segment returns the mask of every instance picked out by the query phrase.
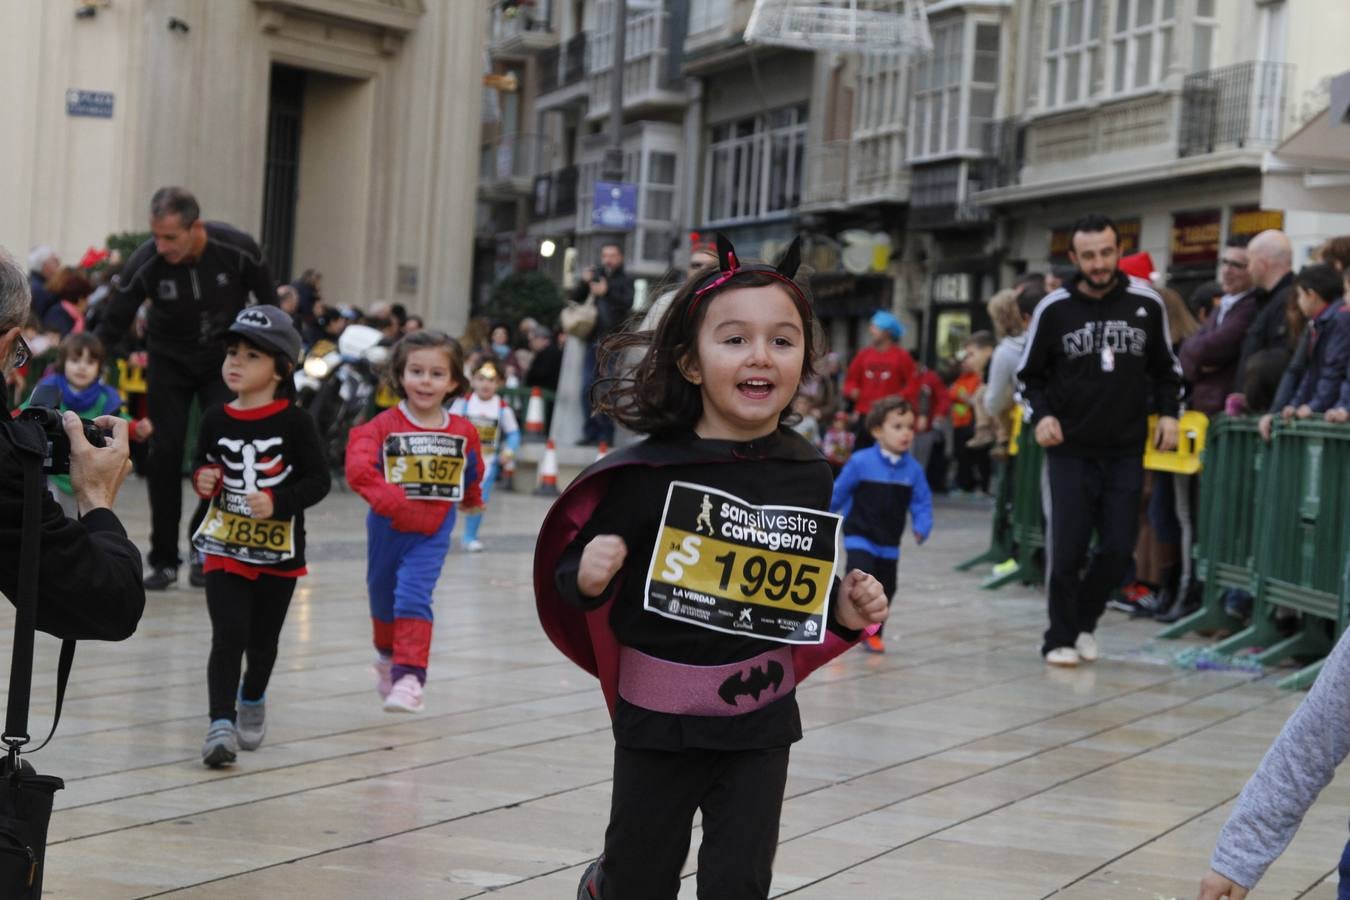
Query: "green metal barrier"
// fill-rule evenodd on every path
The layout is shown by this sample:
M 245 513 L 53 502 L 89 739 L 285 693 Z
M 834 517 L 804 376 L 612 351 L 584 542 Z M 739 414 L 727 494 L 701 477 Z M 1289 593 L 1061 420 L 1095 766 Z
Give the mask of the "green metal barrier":
M 1252 660 L 1266 666 L 1293 657 L 1323 657 L 1346 626 L 1349 598 L 1346 559 L 1350 551 L 1350 519 L 1343 512 L 1350 508 L 1350 430 L 1320 422 L 1299 422 L 1276 429 L 1269 452 L 1265 482 L 1262 486 L 1253 583 L 1255 600 L 1251 626 L 1214 646 L 1220 654 L 1256 647 Z M 1301 612 L 1298 630 L 1287 636 L 1279 629 L 1275 614 L 1279 608 Z M 1315 680 L 1320 660 L 1281 682 L 1285 687 L 1303 687 Z
M 992 519 L 990 543 L 987 549 L 955 566 L 955 571 L 966 571 L 983 564 L 1000 564 L 1012 558 L 1014 551 L 1012 532 L 1013 473 L 1017 456 L 995 462 L 994 479 L 994 510 Z
M 1250 591 L 1254 588 L 1259 519 L 1265 510 L 1261 500 L 1267 447 L 1258 434 L 1255 419 L 1216 418 L 1209 427 L 1199 488 L 1200 504 L 1194 553 L 1195 577 L 1205 585 L 1201 608 L 1160 632 L 1158 638 L 1171 639 L 1199 630 L 1238 630 L 1242 623 L 1226 614 L 1222 604 L 1222 595 L 1229 587 Z
M 1023 428 L 1018 437 L 1018 452 L 1010 465 L 1010 519 L 1007 528 L 1011 549 L 998 560 L 1013 560 L 1013 566 L 1000 566 L 980 584 L 983 589 L 992 590 L 1013 582 L 1032 584 L 1044 582 L 1044 575 L 1038 554 L 1045 546 L 1044 524 L 1041 497 L 1041 479 L 1044 461 L 1044 450 L 1035 442 L 1033 429 Z

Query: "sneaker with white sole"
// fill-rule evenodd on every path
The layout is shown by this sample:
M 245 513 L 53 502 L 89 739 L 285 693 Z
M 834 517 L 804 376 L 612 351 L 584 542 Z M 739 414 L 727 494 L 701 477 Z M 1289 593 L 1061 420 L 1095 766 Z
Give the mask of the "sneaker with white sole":
M 235 723 L 227 719 L 216 719 L 211 722 L 202 748 L 201 755 L 203 764 L 212 768 L 218 768 L 230 765 L 236 760 L 238 749 L 238 741 Z
M 151 567 L 149 574 L 144 576 L 143 586 L 146 590 L 157 591 L 164 591 L 177 585 L 178 569 L 174 566 L 162 566 L 160 567 Z
M 1084 662 L 1094 662 L 1098 660 L 1099 656 L 1099 647 L 1093 634 L 1085 632 L 1078 634 L 1074 648 L 1077 652 L 1080 659 Z
M 377 677 L 376 688 L 377 692 L 382 700 L 388 697 L 392 687 L 391 671 L 392 667 L 392 657 L 377 653 L 376 659 L 372 666 L 372 670 Z
M 246 751 L 254 751 L 261 745 L 266 731 L 265 718 L 266 711 L 265 698 L 254 701 L 246 701 L 241 696 L 237 702 L 237 714 L 236 729 L 239 748 Z
M 415 675 L 405 674 L 394 683 L 385 699 L 383 710 L 390 712 L 397 712 L 415 713 L 423 711 L 423 687 Z
M 1074 647 L 1059 647 L 1051 650 L 1044 655 L 1044 660 L 1048 665 L 1060 667 L 1075 667 L 1079 665 L 1080 655 Z
M 465 549 L 471 553 L 478 553 L 483 551 L 484 545 L 482 541 L 477 539 L 468 541 L 465 545 Z

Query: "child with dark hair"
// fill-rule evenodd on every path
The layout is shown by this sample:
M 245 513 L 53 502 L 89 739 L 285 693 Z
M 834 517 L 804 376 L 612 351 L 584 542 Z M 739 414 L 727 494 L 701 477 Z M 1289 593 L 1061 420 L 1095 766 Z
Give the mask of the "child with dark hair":
M 1319 263 L 1303 267 L 1297 274 L 1294 283 L 1297 304 L 1308 323 L 1307 352 L 1306 365 L 1291 397 L 1281 396 L 1280 416 L 1286 421 L 1320 416 L 1334 408 L 1346 408 L 1350 401 L 1342 389 L 1350 362 L 1350 310 L 1343 303 L 1343 285 L 1340 273 L 1329 264 Z
M 447 412 L 446 406 L 467 388 L 463 350 L 457 341 L 435 330 L 417 330 L 397 341 L 388 368 L 388 380 L 402 401 L 351 431 L 345 462 L 347 483 L 371 505 L 367 518 L 368 557 L 367 580 L 375 650 L 376 689 L 387 712 L 422 712 L 433 625 L 432 595 L 442 570 L 455 520 L 456 503 L 469 515 L 483 512 L 480 483 L 485 469 L 479 434 L 469 419 Z
M 899 549 L 908 510 L 916 542 L 922 544 L 932 531 L 932 498 L 923 469 L 909 452 L 914 438 L 915 414 L 907 399 L 887 398 L 874 404 L 865 421 L 874 441 L 873 445 L 852 455 L 835 482 L 829 509 L 844 516 L 843 530 L 849 568 L 867 572 L 880 582 L 889 604 L 897 586 Z M 862 646 L 871 653 L 885 652 L 881 629 L 864 639 Z
M 279 637 L 298 578 L 306 574 L 304 510 L 318 503 L 330 490 L 330 478 L 322 442 L 312 417 L 294 404 L 293 371 L 300 358 L 301 340 L 288 314 L 274 305 L 259 305 L 241 310 L 228 330 L 221 377 L 236 399 L 204 411 L 197 443 L 193 487 L 210 505 L 191 542 L 204 555 L 203 570 L 212 637 L 207 673 L 210 723 L 201 753 L 202 762 L 212 769 L 232 764 L 239 749 L 253 751 L 261 745 L 266 727 L 265 695 L 278 652 Z M 241 660 L 248 661 L 241 681 Z
M 956 484 L 959 490 L 972 493 L 978 491 L 988 494 L 991 475 L 988 448 L 993 442 L 992 421 L 983 408 L 984 373 L 995 350 L 994 338 L 989 331 L 976 331 L 965 340 L 959 360 L 961 372 L 951 386 L 953 439 L 957 464 Z M 981 434 L 981 423 L 985 433 Z
M 82 332 L 67 335 L 60 343 L 57 353 L 55 371 L 43 377 L 37 385 L 55 385 L 61 392 L 61 410 L 72 410 L 83 419 L 92 420 L 104 415 L 117 415 L 131 422 L 130 433 L 132 441 L 145 442 L 154 431 L 149 419 L 133 420 L 123 407 L 122 397 L 117 390 L 101 381 L 106 355 L 102 342 L 92 334 Z M 76 505 L 69 475 L 48 476 L 48 485 L 56 489 L 52 493 L 68 516 L 77 517 Z
M 699 270 L 676 294 L 654 331 L 617 332 L 603 346 L 609 361 L 640 353 L 635 365 L 603 366 L 597 399 L 605 414 L 648 439 L 609 455 L 582 474 L 552 507 L 537 540 L 534 572 L 537 605 L 546 633 L 568 657 L 600 678 L 613 718 L 615 753 L 611 814 L 602 856 L 582 875 L 579 898 L 675 898 L 690 842 L 693 815 L 702 811 L 703 845 L 699 853 L 698 894 L 707 897 L 768 897 L 791 744 L 802 737 L 794 686 L 822 662 L 840 653 L 887 615 L 880 584 L 861 570 L 836 579 L 839 517 L 827 513 L 832 472 L 816 450 L 783 423 L 800 383 L 811 371 L 817 328 L 805 290 L 794 280 L 800 256 L 797 242 L 780 265 L 742 265 L 728 241 L 719 236 L 718 266 Z

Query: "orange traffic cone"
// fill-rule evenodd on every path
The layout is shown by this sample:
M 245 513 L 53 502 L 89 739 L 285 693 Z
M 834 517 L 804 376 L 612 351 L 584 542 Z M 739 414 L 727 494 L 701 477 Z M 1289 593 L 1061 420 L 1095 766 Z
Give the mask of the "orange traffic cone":
M 554 441 L 550 439 L 546 445 L 545 452 L 538 468 L 538 482 L 534 494 L 542 496 L 558 496 L 558 462 Z
M 596 459 L 597 462 L 605 458 L 609 451 L 609 447 L 607 443 L 603 441 L 601 441 L 598 447 L 598 451 Z
M 544 436 L 545 424 L 545 406 L 540 387 L 534 387 L 531 391 L 526 410 L 526 417 L 524 429 L 528 438 L 542 440 Z

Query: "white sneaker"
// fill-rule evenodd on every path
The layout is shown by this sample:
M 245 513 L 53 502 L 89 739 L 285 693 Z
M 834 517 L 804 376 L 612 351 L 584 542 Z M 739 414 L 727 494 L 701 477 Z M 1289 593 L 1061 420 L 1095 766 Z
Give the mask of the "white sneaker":
M 473 553 L 483 552 L 484 546 L 482 540 L 475 539 L 466 543 L 465 547 L 468 552 Z
M 423 687 L 414 674 L 404 674 L 391 688 L 383 706 L 384 710 L 390 712 L 397 712 L 415 713 L 423 711 Z
M 1099 648 L 1097 643 L 1093 634 L 1085 632 L 1078 635 L 1074 648 L 1082 661 L 1091 663 L 1097 661 L 1099 657 Z
M 1072 647 L 1057 647 L 1045 654 L 1044 659 L 1048 665 L 1060 667 L 1076 667 L 1080 661 L 1079 651 Z

